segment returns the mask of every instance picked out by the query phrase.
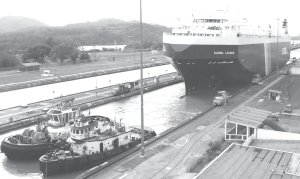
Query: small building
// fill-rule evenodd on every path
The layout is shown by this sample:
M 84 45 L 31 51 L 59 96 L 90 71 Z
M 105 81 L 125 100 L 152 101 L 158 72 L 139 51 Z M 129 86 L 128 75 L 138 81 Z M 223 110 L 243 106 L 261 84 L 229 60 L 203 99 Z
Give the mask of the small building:
M 41 64 L 36 62 L 33 62 L 29 63 L 21 63 L 21 65 L 19 67 L 19 71 L 23 71 L 21 72 L 28 71 L 39 71 L 40 69 Z
M 244 106 L 232 112 L 226 116 L 225 125 L 225 140 L 244 141 L 248 139 L 252 134 L 256 135 L 258 129 L 268 117 L 271 113 L 271 112 L 263 110 L 248 107 Z
M 96 45 L 94 46 L 79 46 L 78 48 L 80 51 L 89 52 L 111 51 L 123 51 L 125 49 L 126 45 Z
M 269 100 L 276 100 L 276 101 L 280 100 L 282 92 L 277 90 L 273 90 L 271 89 L 267 92 L 269 92 Z

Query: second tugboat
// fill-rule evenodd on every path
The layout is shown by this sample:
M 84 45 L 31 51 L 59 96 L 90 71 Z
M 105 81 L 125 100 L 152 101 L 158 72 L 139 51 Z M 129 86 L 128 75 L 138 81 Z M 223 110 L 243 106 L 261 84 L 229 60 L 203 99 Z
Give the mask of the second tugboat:
M 67 141 L 71 143 L 70 150 L 58 150 L 55 152 L 44 155 L 39 159 L 40 169 L 45 176 L 60 173 L 84 169 L 97 165 L 118 154 L 135 146 L 141 142 L 141 133 L 140 129 L 127 127 L 123 124 L 111 121 L 109 118 L 101 116 L 86 116 L 88 117 L 83 117 L 74 124 L 71 128 L 71 137 Z M 145 130 L 145 140 L 146 140 L 156 135 L 155 131 Z
M 70 135 L 70 125 L 74 123 L 74 121 L 80 114 L 80 109 L 76 107 L 72 107 L 73 102 L 74 98 L 63 101 L 47 112 L 47 117 L 49 120 L 45 124 L 41 120 L 36 127 L 36 130 L 30 129 L 25 129 L 23 133 L 7 137 L 2 141 L 1 146 L 1 150 L 8 158 L 13 159 L 34 159 L 39 157 L 46 153 L 48 150 L 52 150 L 63 147 L 69 147 L 65 141 Z

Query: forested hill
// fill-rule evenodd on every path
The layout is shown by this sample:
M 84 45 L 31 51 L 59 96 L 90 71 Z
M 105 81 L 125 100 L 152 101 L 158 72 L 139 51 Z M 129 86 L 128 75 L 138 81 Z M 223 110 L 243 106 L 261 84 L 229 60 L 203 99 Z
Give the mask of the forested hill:
M 45 44 L 50 46 L 61 45 L 71 45 L 75 46 L 90 45 L 102 45 L 125 44 L 131 47 L 138 47 L 140 36 L 140 26 L 139 22 L 127 22 L 115 19 L 103 19 L 98 21 L 74 24 L 67 25 L 63 27 L 40 27 L 22 30 L 15 32 L 0 34 L 0 50 L 25 50 L 32 46 L 39 44 Z M 162 47 L 162 38 L 163 32 L 171 32 L 170 28 L 159 25 L 145 24 L 144 22 L 143 27 L 143 44 L 144 48 L 153 48 L 157 49 Z
M 43 23 L 34 19 L 25 17 L 13 16 L 3 16 L 5 17 L 0 17 L 0 34 L 3 33 L 13 32 L 28 28 L 39 27 L 43 27 L 47 26 Z

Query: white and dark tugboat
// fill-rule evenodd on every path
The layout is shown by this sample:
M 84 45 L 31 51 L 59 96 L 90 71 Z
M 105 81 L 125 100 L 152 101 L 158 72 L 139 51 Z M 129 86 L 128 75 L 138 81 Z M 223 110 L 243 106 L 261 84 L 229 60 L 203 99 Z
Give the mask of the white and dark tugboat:
M 2 141 L 1 146 L 1 152 L 5 154 L 8 158 L 13 159 L 34 159 L 39 157 L 44 154 L 49 150 L 53 150 L 59 148 L 69 148 L 69 144 L 66 143 L 66 139 L 70 136 L 70 125 L 74 123 L 74 121 L 80 114 L 80 109 L 76 107 L 71 107 L 74 99 L 70 99 L 64 101 L 52 108 L 47 112 L 48 122 L 41 122 L 37 125 L 35 130 L 29 128 L 24 130 L 22 134 L 18 134 L 11 136 L 7 137 Z
M 82 116 L 82 118 L 76 121 L 74 125 L 71 128 L 71 137 L 66 141 L 72 144 L 71 145 L 70 150 L 60 150 L 44 155 L 39 159 L 40 169 L 44 175 L 50 175 L 84 169 L 97 165 L 104 162 L 110 158 L 119 154 L 135 146 L 141 142 L 141 130 L 137 128 L 127 127 L 123 124 L 112 121 L 109 118 L 101 116 L 88 116 L 86 117 Z M 156 135 L 155 131 L 149 130 L 145 130 L 145 139 L 148 139 Z

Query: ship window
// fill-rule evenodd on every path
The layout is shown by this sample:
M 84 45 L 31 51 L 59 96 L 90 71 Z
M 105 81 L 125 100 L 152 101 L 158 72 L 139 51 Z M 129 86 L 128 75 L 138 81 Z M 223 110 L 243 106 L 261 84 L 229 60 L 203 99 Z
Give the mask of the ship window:
M 85 132 L 88 132 L 88 129 L 86 127 Z
M 62 120 L 62 115 L 59 115 L 57 116 L 59 121 L 61 122 Z
M 61 121 L 66 121 L 67 119 L 67 118 L 66 114 L 63 114 L 63 119 L 62 117 L 63 120 Z
M 76 134 L 79 134 L 79 130 L 76 130 Z
M 53 115 L 53 117 L 54 121 L 58 122 L 59 120 L 58 121 L 58 116 L 57 115 Z
M 83 134 L 83 130 L 81 128 L 80 133 Z

